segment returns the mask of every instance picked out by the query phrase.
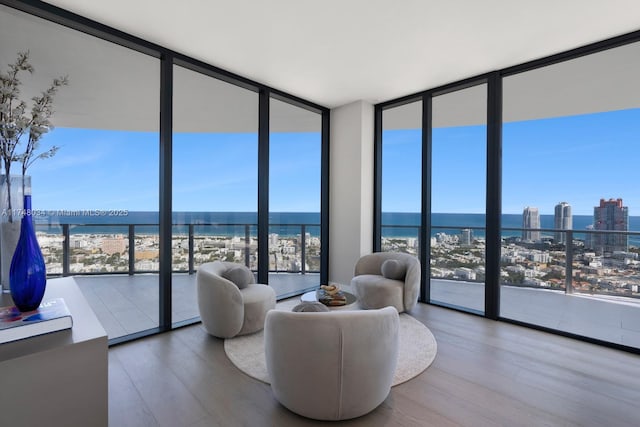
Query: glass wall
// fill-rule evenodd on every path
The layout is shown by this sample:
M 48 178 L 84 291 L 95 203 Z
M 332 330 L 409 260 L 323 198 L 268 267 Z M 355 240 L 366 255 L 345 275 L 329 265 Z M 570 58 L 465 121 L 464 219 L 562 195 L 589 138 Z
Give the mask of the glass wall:
M 639 271 L 640 233 L 640 171 L 637 166 L 640 125 L 640 86 L 636 83 L 640 70 L 640 43 L 634 43 L 507 77 L 503 81 L 503 232 L 501 284 L 501 316 L 508 318 L 628 346 L 640 347 L 640 276 Z
M 323 118 L 328 119 L 329 109 L 280 93 L 271 101 L 270 134 L 258 135 L 259 91 L 270 92 L 262 85 L 107 28 L 76 22 L 74 17 L 36 6 L 16 3 L 15 8 L 28 8 L 33 15 L 0 5 L 0 64 L 12 64 L 20 51 L 28 51 L 36 73 L 24 77 L 23 98 L 28 101 L 50 85 L 54 77 L 68 75 L 69 85 L 61 88 L 54 102 L 53 129 L 43 137 L 40 153 L 60 146 L 55 158 L 38 160 L 29 170 L 33 185 L 33 206 L 40 214 L 36 220 L 37 233 L 47 265 L 48 278 L 73 275 L 114 343 L 198 320 L 194 273 L 202 263 L 219 260 L 243 263 L 257 273 L 259 256 L 272 254 L 273 265 L 268 267 L 272 281 L 280 297 L 317 286 L 326 269 L 321 236 L 328 234 L 327 223 L 322 224 L 321 183 L 328 183 L 328 167 L 321 165 L 329 150 L 323 145 Z M 258 168 L 270 168 L 271 192 L 259 198 L 270 202 L 272 211 L 258 209 L 259 187 Z M 269 224 L 269 244 L 258 245 L 258 218 Z M 171 228 L 159 230 L 160 202 L 168 218 L 171 213 Z M 258 159 L 258 146 L 268 147 L 271 138 L 271 157 Z M 172 170 L 171 176 L 160 176 L 160 164 Z M 161 264 L 160 253 L 170 255 L 170 265 Z M 161 119 L 172 116 L 172 123 L 164 127 L 160 128 Z M 169 67 L 173 78 L 160 80 Z M 164 300 L 171 288 L 171 305 Z M 52 22 L 63 19 L 65 27 Z M 79 26 L 83 32 L 70 29 Z
M 177 322 L 199 316 L 195 290 L 195 275 L 191 274 L 203 263 L 219 260 L 240 263 L 257 270 L 258 94 L 177 65 L 174 69 L 173 102 L 173 189 L 172 288 L 172 321 Z
M 487 130 L 486 126 L 487 84 L 479 85 L 433 97 L 432 108 L 431 218 L 430 249 L 431 267 L 430 290 L 431 302 L 452 306 L 480 313 L 484 312 L 485 257 L 485 231 Z
M 318 287 L 320 279 L 320 253 L 322 246 L 320 231 L 321 193 L 321 155 L 322 141 L 321 136 L 322 124 L 321 115 L 271 97 L 270 102 L 269 171 L 269 282 L 279 296 L 288 295 L 304 290 Z
M 603 342 L 616 347 L 640 349 L 640 199 L 637 142 L 640 132 L 640 36 L 628 34 L 585 47 L 386 102 L 376 106 L 376 127 L 383 129 L 376 142 L 382 162 L 376 171 L 380 224 L 376 223 L 374 247 L 384 250 L 409 250 L 411 240 L 420 230 L 420 215 L 428 215 L 430 242 L 416 249 L 421 259 L 428 259 L 430 275 L 425 285 L 427 301 L 481 314 L 493 319 L 507 319 Z M 420 169 L 420 131 L 429 133 L 428 170 L 423 172 L 428 184 L 423 190 L 412 186 Z M 409 100 L 423 98 L 430 101 L 430 117 L 422 125 L 419 120 L 419 103 Z M 415 122 L 403 130 L 393 128 L 391 117 L 410 117 L 413 106 Z M 420 213 L 420 197 L 432 211 Z M 416 214 L 396 214 L 403 209 L 415 209 Z
M 419 257 L 419 241 L 421 221 L 420 216 L 421 207 L 422 153 L 422 100 L 386 109 L 382 112 L 382 186 L 381 197 L 382 213 L 381 236 L 381 251 L 404 252 Z
M 31 106 L 31 98 L 47 88 L 55 77 L 68 75 L 68 85 L 60 88 L 54 99 L 52 123 L 55 127 L 42 137 L 38 152 L 45 152 L 54 146 L 61 147 L 52 158 L 39 159 L 27 170 L 32 179 L 33 208 L 38 212 L 35 220 L 38 239 L 43 251 L 49 276 L 80 274 L 75 281 L 112 339 L 158 326 L 159 284 L 158 275 L 129 276 L 140 271 L 158 272 L 158 257 L 159 95 L 160 60 L 156 58 L 6 7 L 0 7 L 0 64 L 14 63 L 19 51 L 27 51 L 35 72 L 21 74 L 23 85 L 20 97 Z M 11 173 L 19 173 L 20 167 L 14 164 Z

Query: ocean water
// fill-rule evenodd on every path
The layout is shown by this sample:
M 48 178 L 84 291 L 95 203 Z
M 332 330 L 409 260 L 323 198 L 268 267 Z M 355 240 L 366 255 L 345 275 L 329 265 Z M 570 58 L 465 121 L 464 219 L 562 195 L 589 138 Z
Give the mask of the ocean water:
M 135 224 L 137 233 L 157 233 L 159 217 L 157 212 L 98 211 L 86 212 L 66 212 L 41 212 L 34 216 L 38 231 L 60 234 L 60 224 L 71 224 L 70 233 L 127 233 L 129 224 Z M 187 224 L 194 224 L 196 234 L 213 235 L 245 235 L 245 225 L 249 223 L 249 231 L 253 237 L 257 232 L 257 212 L 173 212 L 172 219 L 174 226 L 174 233 L 187 233 Z M 300 233 L 302 224 L 306 224 L 306 232 L 317 238 L 320 233 L 320 214 L 311 212 L 281 212 L 269 214 L 270 228 L 269 232 L 285 236 L 294 236 Z M 484 237 L 485 214 L 433 213 L 432 218 L 432 236 L 438 232 L 459 233 L 460 228 L 472 228 L 475 236 Z M 392 213 L 386 212 L 382 214 L 383 235 L 389 237 L 417 237 L 420 224 L 420 213 Z M 522 214 L 503 214 L 502 219 L 502 228 L 522 228 Z M 573 229 L 577 231 L 584 230 L 593 223 L 593 217 L 589 215 L 573 215 Z M 541 215 L 541 229 L 553 229 L 553 215 Z M 640 217 L 630 216 L 629 221 L 629 231 L 640 231 Z M 505 231 L 503 235 L 521 235 L 520 231 Z M 452 227 L 447 229 L 437 227 Z
M 52 234 L 61 234 L 61 224 L 70 224 L 70 234 L 90 234 L 95 233 L 124 234 L 128 233 L 128 225 L 136 225 L 136 233 L 145 234 L 158 234 L 159 212 L 126 211 L 119 210 L 115 211 L 80 211 L 76 212 L 58 211 L 46 211 L 38 212 L 33 216 L 38 230 Z M 174 212 L 172 216 L 173 230 L 175 234 L 186 234 L 188 230 L 188 224 L 194 224 L 194 233 L 198 235 L 244 236 L 247 224 L 252 237 L 257 234 L 257 213 L 253 212 Z M 306 226 L 305 232 L 315 236 L 320 236 L 320 213 L 290 213 L 271 213 L 269 217 L 270 227 L 269 232 L 285 236 L 293 236 L 300 234 L 302 223 Z

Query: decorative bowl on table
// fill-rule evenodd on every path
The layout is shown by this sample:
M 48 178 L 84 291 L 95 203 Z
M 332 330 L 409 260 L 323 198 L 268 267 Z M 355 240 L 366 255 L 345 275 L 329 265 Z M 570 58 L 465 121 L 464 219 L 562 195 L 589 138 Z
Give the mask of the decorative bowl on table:
M 341 306 L 346 305 L 347 299 L 340 289 L 337 285 L 321 285 L 317 292 L 317 300 L 321 303 L 327 306 Z

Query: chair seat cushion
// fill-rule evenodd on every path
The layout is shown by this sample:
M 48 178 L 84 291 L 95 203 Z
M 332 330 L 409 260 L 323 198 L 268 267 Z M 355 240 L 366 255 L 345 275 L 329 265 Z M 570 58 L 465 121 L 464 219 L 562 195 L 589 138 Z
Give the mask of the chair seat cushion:
M 380 275 L 363 274 L 354 277 L 351 282 L 351 286 L 355 289 L 360 307 L 364 309 L 376 309 L 391 306 L 395 307 L 399 313 L 404 311 L 403 297 L 404 285 L 404 281 L 389 279 Z
M 276 304 L 276 294 L 272 287 L 261 284 L 249 284 L 247 287 L 240 290 L 243 299 L 244 309 L 244 321 L 241 329 L 238 335 L 248 334 L 259 331 L 263 328 L 266 314 L 270 309 L 274 309 Z

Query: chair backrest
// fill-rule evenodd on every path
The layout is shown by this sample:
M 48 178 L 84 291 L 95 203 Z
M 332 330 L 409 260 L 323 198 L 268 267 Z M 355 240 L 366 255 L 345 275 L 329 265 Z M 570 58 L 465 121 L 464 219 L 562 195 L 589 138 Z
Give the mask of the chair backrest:
M 375 252 L 361 257 L 356 264 L 354 271 L 355 276 L 366 274 L 381 275 L 381 267 L 383 262 L 388 259 L 394 259 L 403 262 L 406 267 L 406 272 L 404 280 L 405 284 L 403 292 L 403 296 L 405 311 L 411 310 L 417 302 L 420 288 L 421 272 L 420 262 L 416 257 L 406 253 L 394 252 Z
M 313 419 L 332 420 L 348 419 L 368 413 L 385 400 L 390 390 L 397 361 L 399 315 L 394 307 L 386 307 L 378 310 L 315 312 L 292 312 L 272 310 L 268 312 L 265 324 L 265 352 L 268 372 L 275 397 L 286 407 L 299 414 Z
M 242 294 L 235 284 L 220 275 L 232 265 L 238 264 L 216 261 L 202 264 L 198 269 L 196 275 L 196 289 L 199 312 L 203 324 L 208 332 L 213 335 L 222 338 L 235 336 L 242 329 L 244 314 L 244 310 Z
M 222 274 L 227 270 L 234 268 L 241 268 L 246 270 L 251 274 L 252 279 L 250 283 L 256 283 L 255 276 L 248 267 L 242 264 L 232 262 L 215 260 L 217 261 L 205 263 L 200 266 L 197 270 L 203 270 L 211 274 L 222 277 Z

